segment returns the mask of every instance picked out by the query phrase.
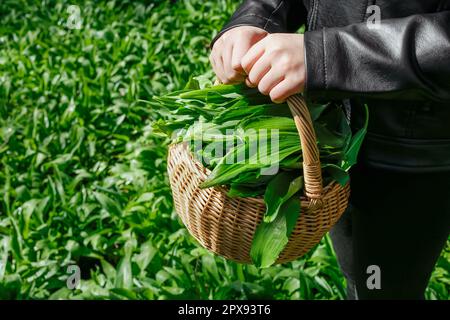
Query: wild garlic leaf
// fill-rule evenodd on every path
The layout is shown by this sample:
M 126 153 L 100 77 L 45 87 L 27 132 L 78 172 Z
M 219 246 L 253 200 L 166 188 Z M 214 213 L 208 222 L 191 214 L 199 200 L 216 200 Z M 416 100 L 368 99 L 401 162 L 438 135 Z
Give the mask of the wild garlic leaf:
M 358 154 L 364 140 L 367 130 L 369 118 L 369 113 L 367 105 L 364 105 L 366 118 L 364 125 L 351 139 L 348 147 L 345 151 L 345 156 L 342 165 L 341 165 L 344 170 L 349 170 L 353 165 L 357 163 Z
M 264 222 L 268 223 L 273 221 L 277 216 L 282 205 L 290 199 L 295 193 L 299 192 L 302 186 L 303 181 L 301 176 L 297 176 L 295 171 L 286 171 L 278 174 L 271 180 L 267 186 L 266 191 L 264 195 L 264 200 L 266 204 L 266 211 L 264 217 Z
M 255 231 L 250 254 L 252 261 L 257 267 L 265 268 L 270 266 L 275 262 L 286 245 L 299 217 L 301 208 L 300 203 L 300 196 L 297 194 L 291 197 L 280 209 L 279 213 L 273 221 L 269 223 L 262 221 Z

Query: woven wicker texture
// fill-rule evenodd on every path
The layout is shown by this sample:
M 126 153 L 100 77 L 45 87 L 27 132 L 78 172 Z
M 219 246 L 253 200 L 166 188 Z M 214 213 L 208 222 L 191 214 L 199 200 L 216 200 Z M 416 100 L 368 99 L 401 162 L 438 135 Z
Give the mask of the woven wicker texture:
M 251 263 L 250 252 L 254 233 L 265 212 L 265 205 L 262 198 L 231 198 L 226 195 L 226 189 L 219 187 L 200 189 L 199 186 L 211 172 L 194 158 L 186 144 L 176 144 L 169 147 L 168 166 L 168 172 L 176 211 L 189 231 L 199 242 L 205 248 L 219 255 L 231 260 L 242 263 Z M 315 134 L 309 112 L 303 98 L 297 95 L 290 97 L 287 101 L 294 118 L 300 136 L 303 158 L 303 171 L 305 187 L 305 195 L 301 197 L 301 214 L 286 246 L 278 258 L 277 263 L 281 263 L 297 259 L 313 248 L 337 221 L 347 207 L 350 191 L 348 183 L 344 188 L 334 181 L 323 188 L 319 155 Z

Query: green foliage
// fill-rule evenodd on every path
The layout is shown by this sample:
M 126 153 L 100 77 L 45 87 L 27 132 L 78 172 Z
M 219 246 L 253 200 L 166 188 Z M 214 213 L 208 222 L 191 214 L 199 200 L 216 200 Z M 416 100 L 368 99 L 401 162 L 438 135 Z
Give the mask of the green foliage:
M 75 298 L 112 299 L 171 299 L 175 298 L 220 299 L 274 298 L 279 299 L 343 299 L 344 281 L 337 266 L 328 238 L 302 260 L 262 270 L 225 261 L 198 247 L 174 214 L 165 170 L 166 144 L 150 127 L 158 115 L 152 108 L 137 101 L 182 88 L 190 74 L 200 74 L 208 70 L 208 45 L 211 38 L 226 20 L 238 2 L 229 0 L 207 1 L 196 0 L 172 2 L 160 0 L 121 1 L 1 0 L 0 8 L 0 299 L 56 299 Z M 429 299 L 448 299 L 450 250 L 446 250 L 439 260 L 427 293 Z M 83 21 L 80 30 L 67 28 L 68 5 L 79 4 Z M 82 277 L 79 288 L 72 290 L 66 287 L 68 265 L 81 267 Z

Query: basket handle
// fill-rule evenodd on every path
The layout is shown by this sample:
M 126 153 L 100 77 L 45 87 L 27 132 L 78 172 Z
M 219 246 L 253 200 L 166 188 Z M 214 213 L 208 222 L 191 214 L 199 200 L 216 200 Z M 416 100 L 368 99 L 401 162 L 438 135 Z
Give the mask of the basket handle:
M 305 187 L 305 195 L 314 202 L 315 202 L 321 198 L 323 190 L 322 183 L 322 174 L 319 153 L 316 136 L 309 110 L 303 97 L 299 93 L 291 96 L 287 99 L 287 103 L 293 116 L 294 121 L 299 134 L 303 159 L 303 171 Z M 216 85 L 221 83 L 217 77 L 214 83 Z
M 311 199 L 321 199 L 323 189 L 322 184 L 322 176 L 320 160 L 316 137 L 310 113 L 304 98 L 300 94 L 290 96 L 287 100 L 287 103 L 293 116 L 300 138 L 300 142 L 302 147 L 303 163 L 303 170 L 306 196 Z

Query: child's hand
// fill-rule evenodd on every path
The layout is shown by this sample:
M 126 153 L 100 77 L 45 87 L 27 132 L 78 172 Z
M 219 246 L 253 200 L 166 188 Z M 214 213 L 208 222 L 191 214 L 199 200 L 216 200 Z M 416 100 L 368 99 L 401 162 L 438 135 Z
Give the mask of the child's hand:
M 242 82 L 246 79 L 246 75 L 241 65 L 242 58 L 253 45 L 269 34 L 265 30 L 251 26 L 241 26 L 233 28 L 226 32 L 214 43 L 210 57 L 211 64 L 216 75 L 221 82 L 226 84 Z
M 246 80 L 246 84 L 253 87 L 257 86 L 259 91 L 266 95 L 270 95 L 271 100 L 278 103 L 285 101 L 289 96 L 303 91 L 306 76 L 304 56 L 304 42 L 303 35 L 297 34 L 276 33 L 268 35 L 263 39 L 257 43 L 246 53 L 241 62 L 243 68 L 248 75 Z

